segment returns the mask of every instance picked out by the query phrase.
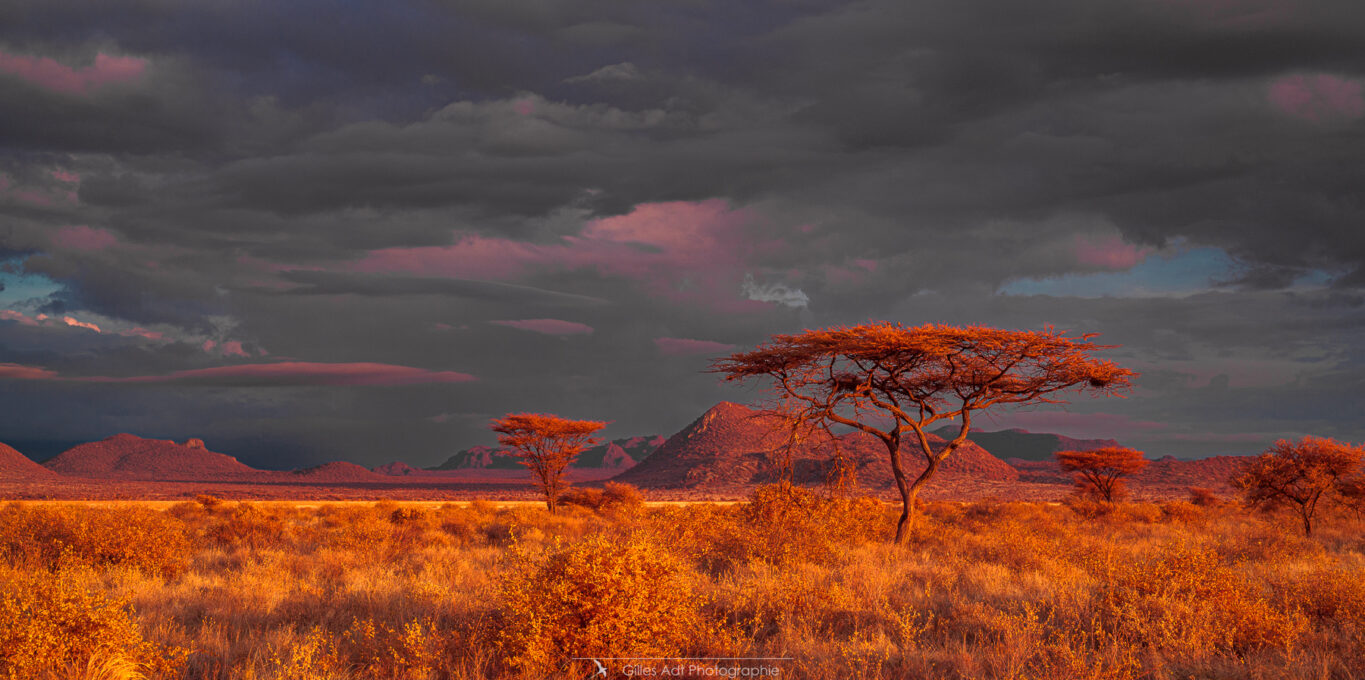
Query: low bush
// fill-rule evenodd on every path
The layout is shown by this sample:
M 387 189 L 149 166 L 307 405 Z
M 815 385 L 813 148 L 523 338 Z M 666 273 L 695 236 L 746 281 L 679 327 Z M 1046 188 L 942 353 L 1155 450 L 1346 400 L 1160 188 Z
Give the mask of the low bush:
M 126 602 L 90 593 L 66 572 L 46 573 L 18 572 L 6 569 L 0 572 L 0 678 L 7 680 L 63 680 L 85 674 L 86 670 L 103 668 L 119 677 L 169 677 L 183 665 L 186 655 L 184 650 L 163 646 L 144 640 Z
M 688 653 L 690 644 L 706 629 L 699 597 L 694 593 L 686 565 L 663 546 L 640 533 L 623 536 L 596 533 L 576 542 L 554 546 L 544 556 L 513 549 L 501 586 L 502 628 L 497 642 L 511 665 L 532 672 L 558 670 L 574 657 L 674 657 Z
M 187 565 L 191 548 L 183 523 L 166 514 L 143 508 L 110 509 L 67 506 L 52 507 L 20 506 L 16 504 L 0 510 L 0 555 L 11 564 L 35 564 L 51 570 L 80 565 L 96 567 L 118 565 L 130 567 L 146 573 L 169 577 L 182 572 Z
M 572 487 L 559 497 L 560 505 L 583 507 L 600 514 L 608 512 L 629 512 L 638 511 L 644 504 L 643 496 L 637 487 L 628 484 L 606 481 L 601 489 L 585 487 Z

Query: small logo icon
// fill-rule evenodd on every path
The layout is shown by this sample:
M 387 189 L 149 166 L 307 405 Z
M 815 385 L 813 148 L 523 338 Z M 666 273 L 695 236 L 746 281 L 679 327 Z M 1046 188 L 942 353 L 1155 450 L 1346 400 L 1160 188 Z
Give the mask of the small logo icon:
M 592 677 L 607 677 L 607 670 L 605 666 L 597 659 L 593 658 L 594 659 L 589 659 L 597 666 L 597 670 Z

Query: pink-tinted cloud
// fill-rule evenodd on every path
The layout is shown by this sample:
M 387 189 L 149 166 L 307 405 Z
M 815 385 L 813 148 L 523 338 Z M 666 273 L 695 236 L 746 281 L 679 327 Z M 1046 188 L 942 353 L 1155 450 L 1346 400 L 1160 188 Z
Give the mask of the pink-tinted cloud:
M 13 310 L 6 309 L 0 311 L 0 320 L 13 321 L 25 326 L 35 326 L 39 325 L 38 320 L 30 317 L 20 312 Z
M 1360 82 L 1327 74 L 1308 75 L 1298 74 L 1278 78 L 1270 84 L 1268 96 L 1271 103 L 1282 112 L 1308 121 L 1319 122 L 1353 120 L 1365 115 L 1365 95 Z
M 66 183 L 79 183 L 80 179 L 80 174 L 60 169 L 50 171 L 51 176 L 58 181 Z
M 250 356 L 244 349 L 241 341 L 228 341 L 223 343 L 220 352 L 225 356 L 231 356 L 246 357 Z
M 1074 242 L 1074 253 L 1078 262 L 1086 266 L 1112 270 L 1128 270 L 1156 251 L 1149 247 L 1139 247 L 1125 242 L 1119 235 L 1109 235 L 1101 237 L 1093 237 L 1078 235 Z
M 135 337 L 139 337 L 154 341 L 164 341 L 168 338 L 161 332 L 151 331 L 141 327 L 135 327 L 133 328 L 124 330 L 117 333 L 120 335 Z
M 68 326 L 90 330 L 100 334 L 102 331 L 98 325 L 91 323 L 80 321 L 70 316 L 64 316 L 61 321 Z
M 106 377 L 92 377 L 76 379 L 87 382 L 126 383 L 164 383 L 265 386 L 393 386 L 438 383 L 457 383 L 475 381 L 476 377 L 468 374 L 450 371 L 433 371 L 419 368 L 378 363 L 337 363 L 282 362 L 267 364 L 247 364 L 178 371 L 162 376 Z
M 489 323 L 550 335 L 566 335 L 589 334 L 593 333 L 594 329 L 586 324 L 555 319 L 529 319 L 527 320 L 503 320 L 493 321 Z
M 15 310 L 0 310 L 0 320 L 13 321 L 25 326 L 64 327 L 77 328 L 102 333 L 101 327 L 94 323 L 80 321 L 72 316 L 64 316 L 59 318 L 51 317 L 41 313 L 31 317 Z
M 870 259 L 854 259 L 849 261 L 849 265 L 824 265 L 823 270 L 826 281 L 837 288 L 850 288 L 862 285 L 869 281 L 870 275 L 876 272 L 878 267 L 878 262 Z M 793 272 L 792 277 L 799 276 L 799 272 Z
M 52 236 L 52 245 L 65 250 L 92 251 L 105 249 L 114 246 L 118 241 L 117 237 L 108 230 L 81 225 L 60 227 Z
M 535 107 L 534 100 L 526 99 L 516 101 L 513 105 L 513 108 L 516 113 L 523 116 L 528 116 L 534 113 Z
M 26 203 L 30 205 L 45 207 L 51 207 L 54 203 L 53 199 L 45 193 L 32 189 L 16 189 L 8 194 L 14 199 L 22 203 Z
M 735 345 L 705 340 L 701 340 L 682 338 L 660 337 L 654 339 L 654 343 L 661 354 L 672 356 L 717 355 L 733 352 Z
M 449 246 L 386 249 L 374 251 L 355 265 L 357 271 L 402 273 L 505 281 L 528 277 L 535 273 L 594 269 L 604 275 L 623 277 L 641 282 L 649 293 L 677 301 L 692 301 L 723 308 L 740 307 L 736 311 L 763 309 L 765 305 L 741 299 L 738 292 L 747 263 L 781 252 L 787 245 L 779 240 L 755 240 L 750 232 L 758 217 L 747 209 L 731 209 L 727 201 L 715 199 L 696 202 L 668 202 L 640 204 L 628 214 L 588 221 L 579 235 L 546 244 L 470 235 Z
M 0 73 L 7 73 L 50 91 L 72 94 L 82 94 L 107 84 L 130 81 L 139 77 L 147 67 L 147 60 L 134 57 L 120 57 L 99 53 L 92 65 L 80 68 L 73 68 L 50 58 L 10 54 L 0 50 Z
M 0 363 L 0 380 L 7 379 L 42 380 L 54 379 L 57 375 L 52 371 L 41 368 L 9 363 Z

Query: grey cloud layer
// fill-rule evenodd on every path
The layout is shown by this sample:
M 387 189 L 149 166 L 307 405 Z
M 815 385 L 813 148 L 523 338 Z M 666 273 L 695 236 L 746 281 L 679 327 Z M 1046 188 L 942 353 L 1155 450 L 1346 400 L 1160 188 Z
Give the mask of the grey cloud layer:
M 710 3 L 398 2 L 355 6 L 340 15 L 330 3 L 55 3 L 30 0 L 0 7 L 0 52 L 85 67 L 100 52 L 147 59 L 141 77 L 80 93 L 56 92 L 11 72 L 0 75 L 0 250 L 65 287 L 48 312 L 95 315 L 165 335 L 156 342 L 0 321 L 0 361 L 88 375 L 163 374 L 249 360 L 221 350 L 233 341 L 254 361 L 369 361 L 477 374 L 478 384 L 289 391 L 26 384 L 0 398 L 15 416 L 0 425 L 0 440 L 71 439 L 35 415 L 42 409 L 69 409 L 90 433 L 136 428 L 151 436 L 216 436 L 248 448 L 241 456 L 282 464 L 343 457 L 376 464 L 395 456 L 369 446 L 398 431 L 413 463 L 439 462 L 449 450 L 490 440 L 481 417 L 524 408 L 611 419 L 615 434 L 670 433 L 716 399 L 745 397 L 702 373 L 707 358 L 661 355 L 654 338 L 688 338 L 745 346 L 799 327 L 882 318 L 1101 331 L 1147 372 L 1142 392 L 1125 402 L 1083 405 L 1170 427 L 1124 433 L 1177 454 L 1223 451 L 1218 436 L 1312 432 L 1359 439 L 1362 326 L 1365 277 L 1365 117 L 1353 109 L 1365 77 L 1365 17 L 1349 2 L 1122 2 L 1115 0 Z M 357 270 L 367 253 L 388 248 L 439 248 L 474 235 L 503 244 L 572 245 L 592 220 L 629 214 L 640 203 L 718 199 L 744 212 L 751 250 L 663 287 L 596 261 L 552 267 L 539 262 L 504 278 Z M 1225 250 L 1239 265 L 1190 298 L 1078 299 L 998 295 L 1009 280 L 1119 269 L 1146 254 L 1203 246 Z M 55 247 L 54 233 L 73 224 L 108 231 L 117 246 L 90 250 Z M 549 336 L 488 323 L 507 319 L 554 319 L 592 326 L 592 335 Z M 697 301 L 693 285 L 710 276 L 735 284 L 725 300 Z M 1077 257 L 1078 242 L 1129 249 L 1110 265 Z M 81 175 L 74 202 L 53 169 Z M 1231 384 L 1214 396 L 1208 370 L 1231 374 Z M 1305 274 L 1326 282 L 1322 291 L 1293 288 Z M 116 407 L 126 388 L 143 411 Z M 1275 86 L 1306 101 L 1276 102 Z

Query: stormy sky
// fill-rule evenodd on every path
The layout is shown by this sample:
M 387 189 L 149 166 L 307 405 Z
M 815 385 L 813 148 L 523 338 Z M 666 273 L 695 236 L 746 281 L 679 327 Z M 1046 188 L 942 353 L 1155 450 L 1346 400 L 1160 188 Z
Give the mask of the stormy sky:
M 605 435 L 672 434 L 717 401 L 763 398 L 703 372 L 710 359 L 785 332 L 877 319 L 1099 332 L 1111 359 L 1142 373 L 1129 397 L 994 414 L 981 428 L 1023 427 L 1084 437 L 1114 437 L 1153 456 L 1257 452 L 1275 439 L 1310 434 L 1365 441 L 1365 13 L 1351 0 L 937 0 L 837 3 L 800 0 L 287 2 L 6 0 L 0 17 L 0 439 L 41 460 L 70 444 L 123 432 L 161 438 L 196 437 L 255 466 L 282 468 L 338 459 L 435 465 L 460 448 L 494 442 L 487 420 L 515 410 L 613 421 Z

